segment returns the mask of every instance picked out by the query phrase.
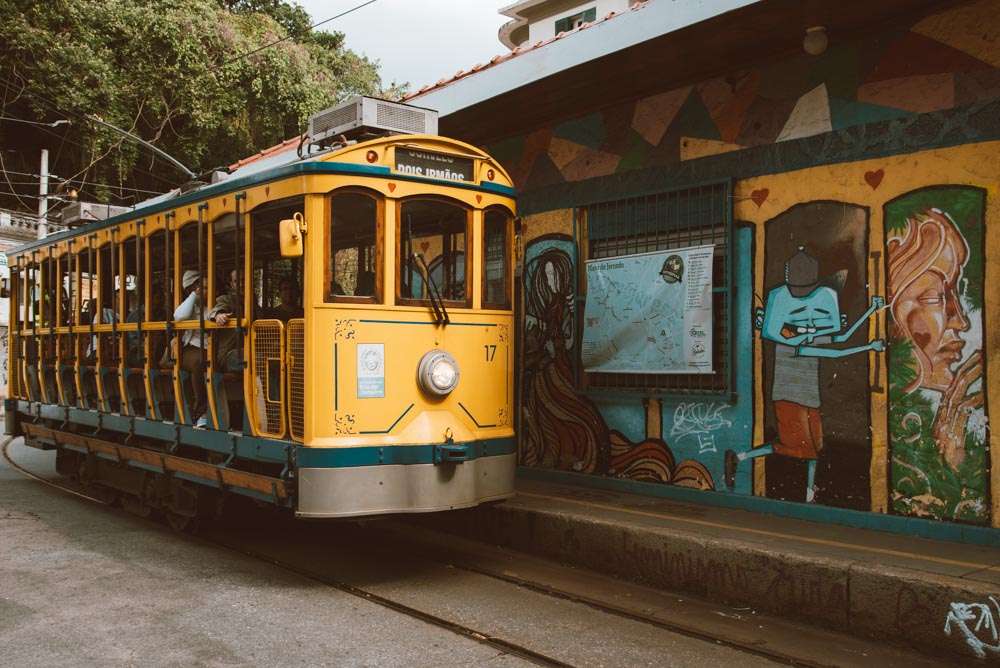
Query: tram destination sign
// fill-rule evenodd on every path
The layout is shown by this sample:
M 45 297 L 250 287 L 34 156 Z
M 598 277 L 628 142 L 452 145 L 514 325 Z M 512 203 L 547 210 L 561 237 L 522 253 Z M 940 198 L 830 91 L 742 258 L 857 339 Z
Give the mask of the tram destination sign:
M 399 172 L 432 178 L 459 181 L 474 181 L 474 160 L 470 158 L 397 147 L 395 151 L 395 169 Z

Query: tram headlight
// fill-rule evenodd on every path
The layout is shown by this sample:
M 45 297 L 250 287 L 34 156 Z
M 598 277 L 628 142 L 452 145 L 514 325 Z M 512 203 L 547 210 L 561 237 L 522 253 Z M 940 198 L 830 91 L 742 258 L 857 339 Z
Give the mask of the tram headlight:
M 446 396 L 455 389 L 459 380 L 459 370 L 456 360 L 448 353 L 441 350 L 432 350 L 424 355 L 419 364 L 417 373 L 419 386 L 425 393 L 434 396 Z

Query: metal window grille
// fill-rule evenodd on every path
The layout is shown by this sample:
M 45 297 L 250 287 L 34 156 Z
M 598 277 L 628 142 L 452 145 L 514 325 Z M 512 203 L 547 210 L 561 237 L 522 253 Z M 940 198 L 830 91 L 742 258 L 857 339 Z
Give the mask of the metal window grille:
M 9 372 L 9 380 L 12 397 L 23 399 L 27 398 L 24 385 L 24 370 L 23 337 L 16 333 L 11 336 L 11 344 L 10 352 L 11 364 Z
M 252 377 L 254 396 L 252 408 L 258 435 L 283 439 L 285 431 L 284 394 L 283 383 L 284 375 L 283 344 L 283 324 L 277 320 L 257 320 L 251 327 L 252 357 Z
M 304 437 L 305 374 L 304 341 L 304 319 L 293 319 L 288 322 L 286 331 L 289 360 L 288 364 L 289 412 L 290 433 L 293 439 L 303 443 Z
M 666 374 L 588 373 L 580 371 L 577 375 L 579 389 L 592 393 L 611 392 L 639 392 L 651 396 L 688 395 L 722 395 L 731 393 L 733 386 L 732 297 L 732 275 L 734 230 L 731 202 L 731 182 L 723 181 L 581 207 L 576 212 L 582 224 L 578 226 L 585 241 L 581 246 L 587 253 L 585 260 L 617 257 L 671 249 L 679 249 L 714 244 L 713 284 L 713 374 Z M 576 312 L 577 341 L 583 329 L 584 296 L 579 296 Z M 580 286 L 585 275 L 583 262 L 579 262 Z

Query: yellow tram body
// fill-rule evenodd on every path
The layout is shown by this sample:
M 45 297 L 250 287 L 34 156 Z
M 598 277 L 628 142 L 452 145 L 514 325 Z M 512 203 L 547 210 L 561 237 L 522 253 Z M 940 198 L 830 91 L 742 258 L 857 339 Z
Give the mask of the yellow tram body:
M 516 458 L 513 425 L 514 194 L 511 179 L 499 164 L 475 147 L 435 135 L 394 135 L 354 142 L 343 140 L 303 156 L 294 146 L 241 163 L 226 180 L 153 199 L 124 214 L 56 234 L 9 252 L 12 275 L 8 433 L 24 433 L 29 444 L 58 451 L 60 469 L 146 507 L 158 508 L 179 519 L 204 515 L 206 504 L 232 492 L 289 507 L 302 517 L 341 517 L 460 508 L 511 496 Z M 283 302 L 286 293 L 300 292 L 299 303 Z M 157 315 L 158 290 L 165 292 L 165 306 Z

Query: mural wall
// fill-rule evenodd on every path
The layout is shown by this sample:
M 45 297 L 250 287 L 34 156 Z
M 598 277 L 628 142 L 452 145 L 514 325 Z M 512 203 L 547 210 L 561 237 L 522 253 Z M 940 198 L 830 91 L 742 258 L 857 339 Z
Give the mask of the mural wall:
M 979 189 L 944 186 L 905 195 L 885 205 L 889 306 L 889 422 L 891 469 L 891 493 L 893 509 L 899 513 L 982 522 L 988 520 L 990 507 L 983 346 L 985 192 Z
M 1000 526 L 1000 485 L 992 485 L 991 472 L 1000 459 L 990 452 L 989 413 L 1000 397 L 985 381 L 1000 359 L 1000 333 L 988 329 L 1000 303 L 996 255 L 1000 242 L 1000 68 L 1000 14 L 996 0 L 982 0 L 859 43 L 836 45 L 820 57 L 803 56 L 669 91 L 578 118 L 488 147 L 505 162 L 521 191 L 524 238 L 524 360 L 521 387 L 521 462 L 530 466 L 851 509 Z M 720 179 L 732 178 L 737 236 L 733 330 L 736 387 L 730 396 L 701 398 L 636 392 L 598 395 L 580 391 L 577 316 L 586 296 L 576 288 L 583 258 L 573 214 L 578 207 Z
M 619 430 L 610 429 L 601 411 L 594 402 L 575 390 L 573 373 L 575 288 L 572 238 L 561 233 L 537 236 L 528 248 L 524 273 L 526 291 L 524 353 L 520 434 L 520 456 L 522 464 L 591 474 L 610 475 L 636 480 L 673 484 L 701 489 L 714 489 L 715 483 L 711 474 L 701 462 L 690 458 L 677 463 L 674 453 L 663 439 L 656 401 L 650 407 L 645 437 L 634 441 Z

